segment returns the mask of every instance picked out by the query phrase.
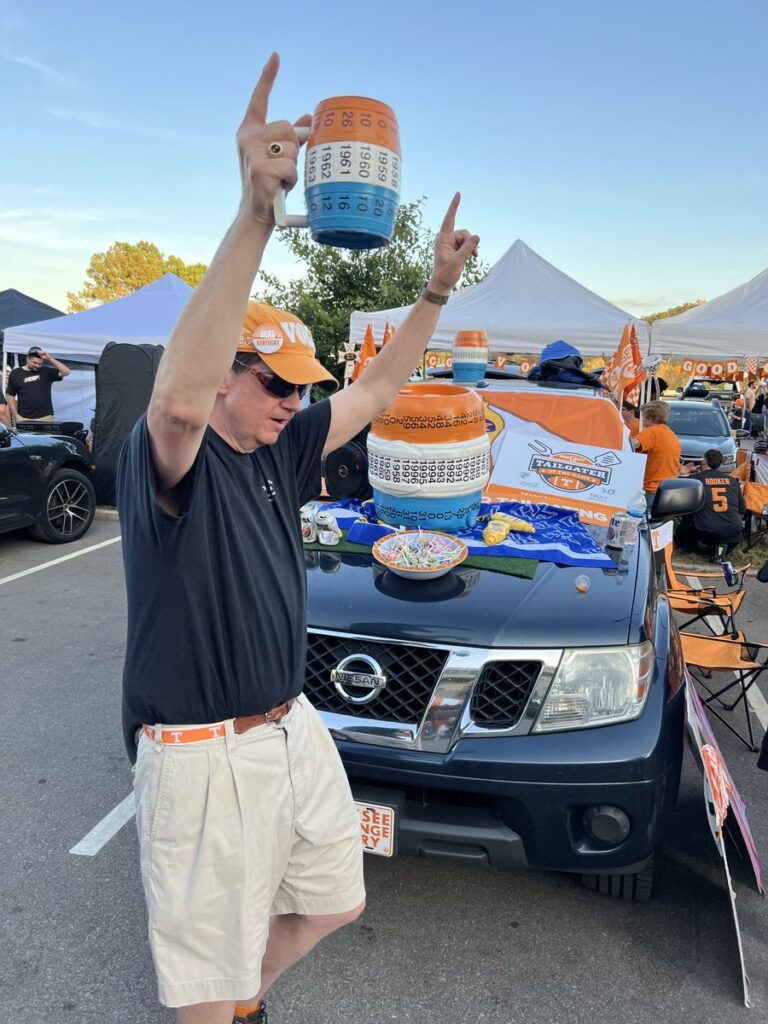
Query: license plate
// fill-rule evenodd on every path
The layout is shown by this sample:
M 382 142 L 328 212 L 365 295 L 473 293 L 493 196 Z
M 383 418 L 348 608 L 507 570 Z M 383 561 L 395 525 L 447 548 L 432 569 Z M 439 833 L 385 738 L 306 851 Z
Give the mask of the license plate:
M 360 818 L 363 848 L 364 852 L 382 856 L 391 857 L 394 852 L 394 836 L 395 814 L 394 808 L 387 806 L 357 801 L 355 803 Z

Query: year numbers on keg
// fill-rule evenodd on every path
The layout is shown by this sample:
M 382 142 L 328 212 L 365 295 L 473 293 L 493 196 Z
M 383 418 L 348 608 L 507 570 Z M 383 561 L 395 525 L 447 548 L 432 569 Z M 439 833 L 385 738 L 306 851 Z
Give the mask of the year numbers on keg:
M 339 150 L 340 172 L 343 175 L 350 175 L 352 166 L 352 151 L 351 146 L 344 146 Z
M 366 178 L 370 177 L 371 161 L 371 151 L 370 147 L 364 146 L 360 148 L 360 158 L 359 162 L 358 173 L 361 178 Z
M 330 146 L 324 146 L 321 151 L 321 179 L 329 179 L 331 176 L 331 172 L 332 150 Z

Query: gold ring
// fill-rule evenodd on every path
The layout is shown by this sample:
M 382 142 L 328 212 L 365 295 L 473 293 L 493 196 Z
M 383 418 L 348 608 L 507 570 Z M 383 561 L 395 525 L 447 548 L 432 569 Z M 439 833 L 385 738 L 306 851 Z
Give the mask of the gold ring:
M 278 142 L 274 142 L 268 145 L 268 151 L 270 156 L 277 157 L 282 155 L 284 151 L 283 145 Z

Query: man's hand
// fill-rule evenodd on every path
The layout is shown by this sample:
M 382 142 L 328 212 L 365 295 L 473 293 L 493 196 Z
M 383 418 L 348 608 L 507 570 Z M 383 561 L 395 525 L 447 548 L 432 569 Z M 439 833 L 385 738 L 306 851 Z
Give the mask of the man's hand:
M 441 294 L 448 294 L 456 285 L 470 255 L 477 255 L 479 236 L 471 234 L 465 229 L 455 230 L 455 219 L 461 197 L 457 191 L 449 206 L 435 241 L 435 261 L 429 284 L 429 289 Z
M 268 101 L 279 66 L 279 58 L 274 52 L 265 65 L 237 134 L 242 187 L 241 213 L 249 215 L 257 222 L 274 227 L 273 207 L 276 194 L 281 187 L 291 190 L 297 181 L 297 155 L 301 145 L 293 128 L 310 126 L 312 116 L 304 115 L 292 125 L 287 121 L 267 122 Z M 278 156 L 270 156 L 268 145 L 276 142 L 282 144 L 283 152 Z

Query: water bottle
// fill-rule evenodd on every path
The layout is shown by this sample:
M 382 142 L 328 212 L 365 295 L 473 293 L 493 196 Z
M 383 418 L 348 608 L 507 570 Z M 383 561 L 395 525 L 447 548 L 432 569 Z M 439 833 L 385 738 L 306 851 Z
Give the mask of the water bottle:
M 647 504 L 644 491 L 640 489 L 634 496 L 628 504 L 627 509 L 628 519 L 625 543 L 625 547 L 637 544 L 639 535 L 639 529 L 645 518 Z

